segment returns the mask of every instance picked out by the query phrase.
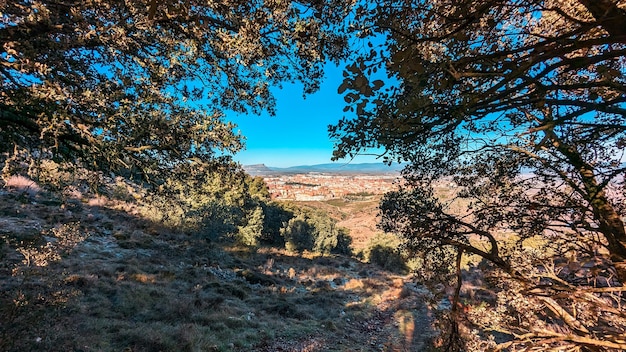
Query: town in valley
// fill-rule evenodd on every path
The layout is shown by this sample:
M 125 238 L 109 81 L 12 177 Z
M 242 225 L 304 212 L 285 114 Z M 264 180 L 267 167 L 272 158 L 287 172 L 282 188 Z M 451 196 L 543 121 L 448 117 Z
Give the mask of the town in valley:
M 364 197 L 372 195 L 381 195 L 396 188 L 401 174 L 396 170 L 382 167 L 374 168 L 369 164 L 355 165 L 352 169 L 346 170 L 326 168 L 316 166 L 285 169 L 268 168 L 264 165 L 258 165 L 246 166 L 246 171 L 253 175 L 262 177 L 267 185 L 272 199 L 279 200 L 312 201 L 321 201 L 353 197 Z

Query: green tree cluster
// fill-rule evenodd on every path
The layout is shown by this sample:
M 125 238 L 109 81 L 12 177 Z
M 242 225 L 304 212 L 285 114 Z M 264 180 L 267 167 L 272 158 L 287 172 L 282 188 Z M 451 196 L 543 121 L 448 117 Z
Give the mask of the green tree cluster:
M 232 241 L 249 246 L 273 246 L 299 252 L 306 250 L 323 253 L 351 254 L 351 240 L 346 229 L 337 226 L 335 221 L 325 211 L 289 203 L 271 201 L 267 186 L 261 177 L 251 177 L 234 164 L 231 169 L 224 170 L 224 164 L 219 164 L 220 168 L 199 172 L 194 168 L 176 171 L 185 176 L 170 180 L 157 191 L 150 194 L 148 203 L 160 210 L 161 215 L 157 220 L 165 222 L 180 229 L 184 229 L 207 239 L 217 241 Z
M 266 205 L 266 220 L 263 237 L 266 244 L 282 246 L 291 251 L 301 251 L 305 250 L 328 254 L 351 254 L 351 239 L 347 229 L 337 226 L 335 221 L 325 212 L 321 210 L 294 204 L 282 202 L 271 202 Z

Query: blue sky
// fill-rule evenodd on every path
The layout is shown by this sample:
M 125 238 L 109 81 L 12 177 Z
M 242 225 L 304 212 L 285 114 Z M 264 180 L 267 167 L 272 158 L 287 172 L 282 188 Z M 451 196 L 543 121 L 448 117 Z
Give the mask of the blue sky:
M 329 124 L 333 124 L 346 114 L 342 111 L 345 106 L 344 97 L 336 92 L 343 79 L 342 72 L 343 68 L 327 65 L 324 80 L 318 92 L 303 99 L 301 85 L 284 85 L 282 90 L 273 89 L 277 102 L 277 108 L 276 117 L 265 114 L 261 116 L 249 115 L 228 116 L 238 126 L 237 130 L 246 137 L 246 150 L 235 155 L 234 159 L 244 165 L 257 164 L 264 164 L 268 166 L 281 167 L 329 163 L 332 155 L 333 143 L 329 140 L 327 128 Z M 380 162 L 370 155 L 356 158 L 352 163 L 371 162 Z M 339 163 L 346 163 L 350 160 L 344 160 Z

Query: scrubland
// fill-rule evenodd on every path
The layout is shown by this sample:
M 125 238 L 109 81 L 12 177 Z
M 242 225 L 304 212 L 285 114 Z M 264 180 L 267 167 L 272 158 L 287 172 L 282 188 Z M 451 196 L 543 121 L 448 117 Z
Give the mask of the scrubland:
M 27 179 L 13 180 L 14 185 L 0 189 L 0 316 L 0 350 L 7 351 L 412 351 L 430 350 L 435 334 L 429 318 L 434 307 L 427 304 L 433 295 L 402 274 L 394 273 L 347 255 L 295 252 L 265 246 L 253 247 L 209 240 L 201 233 L 182 232 L 150 218 L 137 202 L 118 200 L 92 194 L 60 194 L 43 190 Z

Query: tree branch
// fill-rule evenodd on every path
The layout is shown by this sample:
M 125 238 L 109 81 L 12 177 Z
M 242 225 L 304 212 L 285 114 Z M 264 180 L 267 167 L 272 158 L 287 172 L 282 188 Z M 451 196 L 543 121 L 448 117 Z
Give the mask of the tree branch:
M 605 29 L 611 36 L 622 37 L 626 37 L 626 11 L 617 6 L 617 1 L 607 0 L 578 0 L 578 2 L 587 8 L 587 9 L 593 16 L 601 27 Z

